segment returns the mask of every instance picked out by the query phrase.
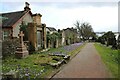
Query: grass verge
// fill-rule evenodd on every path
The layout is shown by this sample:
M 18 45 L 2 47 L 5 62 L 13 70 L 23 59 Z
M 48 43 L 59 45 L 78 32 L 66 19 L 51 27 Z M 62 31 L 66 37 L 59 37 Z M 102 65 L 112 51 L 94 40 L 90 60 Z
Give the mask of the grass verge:
M 105 64 L 112 73 L 114 77 L 115 76 L 117 79 L 119 77 L 118 72 L 118 63 L 119 65 L 118 61 L 119 63 L 118 59 L 119 61 L 118 56 L 118 50 L 114 50 L 101 44 L 97 43 L 94 44 L 102 59 Z

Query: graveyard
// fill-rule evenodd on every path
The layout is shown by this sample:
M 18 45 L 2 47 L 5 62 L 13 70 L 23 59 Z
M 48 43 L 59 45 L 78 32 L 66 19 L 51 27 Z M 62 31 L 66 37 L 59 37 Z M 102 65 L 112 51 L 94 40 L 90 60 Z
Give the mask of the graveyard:
M 70 60 L 65 58 L 67 58 L 67 56 L 65 57 L 64 55 L 70 55 L 70 59 L 78 53 L 82 47 L 83 47 L 84 43 L 74 43 L 76 44 L 67 45 L 69 46 L 64 46 L 57 48 L 53 48 L 45 52 L 39 52 L 41 51 L 33 52 L 35 53 L 29 55 L 28 57 L 21 59 L 17 59 L 15 56 L 9 57 L 1 62 L 4 64 L 2 64 L 2 68 L 3 76 L 4 78 L 11 75 L 11 77 L 18 78 L 24 78 L 22 79 L 32 78 L 36 79 L 37 78 L 43 78 L 47 77 L 54 71 L 60 67 L 64 64 L 65 64 Z M 58 64 L 56 63 L 60 63 L 60 66 L 59 64 L 55 66 L 55 65 L 52 64 Z M 11 72 L 15 73 L 16 74 L 8 73 Z M 60 61 L 63 61 L 61 64 Z
M 60 29 L 56 29 L 58 26 L 49 27 L 47 23 L 43 23 L 41 19 L 48 17 L 46 16 L 44 17 L 45 14 L 35 13 L 34 8 L 32 13 L 29 2 L 25 2 L 24 10 L 20 11 L 11 12 L 5 13 L 0 13 L 0 20 L 2 20 L 2 25 L 0 25 L 1 29 L 2 28 L 0 36 L 0 49 L 2 53 L 2 56 L 0 53 L 0 61 L 3 65 L 0 65 L 1 75 L 3 79 L 13 79 L 15 78 L 23 80 L 35 80 L 43 78 L 51 78 L 84 78 L 116 78 L 120 77 L 118 72 L 119 60 L 118 56 L 120 52 L 120 33 L 118 32 L 110 31 L 100 32 L 96 32 L 93 30 L 93 26 L 88 22 L 82 22 L 82 23 L 78 20 L 74 19 L 77 21 L 73 23 L 73 27 L 67 26 L 66 28 Z M 96 34 L 99 33 L 103 35 L 99 36 Z M 51 19 L 47 21 L 52 21 L 53 17 L 52 19 Z M 59 26 L 59 28 L 63 27 L 65 26 Z M 58 24 L 54 22 L 54 25 Z M 64 22 L 60 22 L 61 25 Z M 57 21 L 57 18 L 56 20 L 53 21 Z

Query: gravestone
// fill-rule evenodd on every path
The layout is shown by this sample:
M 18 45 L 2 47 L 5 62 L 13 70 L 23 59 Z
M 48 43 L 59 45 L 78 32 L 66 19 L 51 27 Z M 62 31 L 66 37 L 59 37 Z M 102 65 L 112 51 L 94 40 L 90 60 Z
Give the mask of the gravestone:
M 11 80 L 16 79 L 20 76 L 19 75 L 17 71 L 10 71 L 10 72 L 3 74 L 2 75 L 3 80 Z
M 17 49 L 16 53 L 15 54 L 16 58 L 24 58 L 28 56 L 29 54 L 29 53 L 25 45 L 24 46 L 23 37 L 24 35 L 22 31 L 21 30 L 19 34 L 20 40 L 20 44 L 18 48 Z

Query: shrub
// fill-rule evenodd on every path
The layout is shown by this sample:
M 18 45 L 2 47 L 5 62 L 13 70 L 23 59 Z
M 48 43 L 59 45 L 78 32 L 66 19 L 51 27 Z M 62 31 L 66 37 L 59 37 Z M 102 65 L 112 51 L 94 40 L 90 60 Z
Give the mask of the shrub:
M 2 55 L 3 59 L 8 56 L 10 56 L 14 55 L 17 48 L 20 43 L 19 44 L 19 39 L 6 39 L 8 40 L 4 40 L 2 43 Z
M 35 48 L 29 41 L 28 45 L 28 49 L 31 54 L 34 50 L 35 52 Z

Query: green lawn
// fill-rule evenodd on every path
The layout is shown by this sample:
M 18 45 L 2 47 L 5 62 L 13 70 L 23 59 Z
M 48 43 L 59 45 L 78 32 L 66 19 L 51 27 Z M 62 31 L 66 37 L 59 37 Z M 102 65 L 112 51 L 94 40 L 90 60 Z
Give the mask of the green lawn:
M 114 50 L 108 47 L 101 45 L 103 44 L 96 43 L 94 44 L 97 50 L 101 56 L 101 57 L 103 61 L 111 72 L 112 72 L 113 76 L 115 76 L 117 79 L 119 75 L 118 74 L 118 59 L 119 61 L 118 54 L 118 50 Z
M 23 74 L 24 77 L 26 69 L 28 69 L 28 72 L 32 75 L 31 78 L 36 78 L 34 77 L 40 78 L 48 76 L 51 72 L 55 70 L 54 68 L 53 68 L 49 65 L 43 65 L 50 62 L 57 62 L 53 60 L 53 58 L 57 58 L 61 59 L 61 57 L 55 56 L 49 56 L 48 53 L 57 52 L 59 51 L 65 53 L 67 52 L 61 47 L 58 48 L 51 48 L 49 51 L 45 52 L 41 52 L 37 51 L 39 52 L 34 52 L 34 53 L 29 55 L 27 58 L 21 59 L 17 59 L 13 56 L 14 57 L 9 57 L 2 61 L 2 69 L 3 73 L 9 72 L 9 71 L 19 69 L 19 72 L 22 72 L 19 74 Z M 72 51 L 66 54 L 71 54 L 71 56 L 79 52 L 83 45 L 81 45 L 81 46 Z M 40 75 L 38 75 L 42 69 L 43 70 L 45 71 Z M 22 75 L 21 76 L 22 78 Z

